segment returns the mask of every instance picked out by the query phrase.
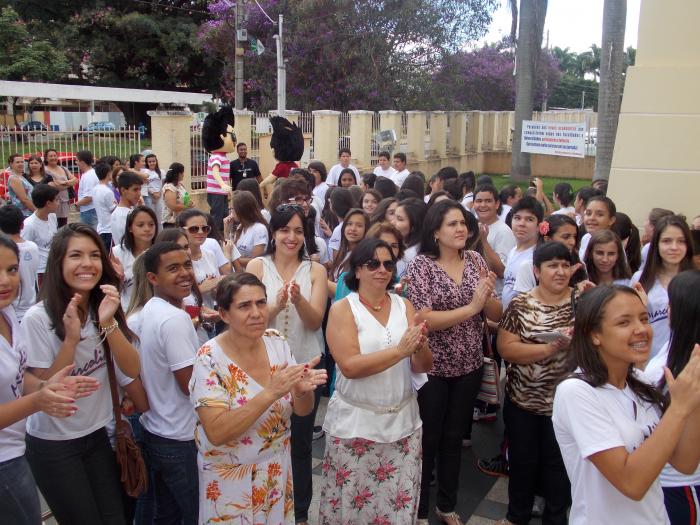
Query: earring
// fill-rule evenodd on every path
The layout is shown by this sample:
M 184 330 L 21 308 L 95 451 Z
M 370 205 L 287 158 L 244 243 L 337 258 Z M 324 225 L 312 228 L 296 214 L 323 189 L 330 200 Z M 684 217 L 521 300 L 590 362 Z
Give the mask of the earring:
M 594 346 L 598 346 L 600 345 L 600 341 L 596 338 L 592 338 L 594 339 L 592 341 Z
M 270 241 L 270 244 L 273 251 L 276 247 L 276 243 L 274 238 L 273 237 Z
M 434 241 L 436 245 L 439 244 L 439 239 L 436 237 L 434 237 Z

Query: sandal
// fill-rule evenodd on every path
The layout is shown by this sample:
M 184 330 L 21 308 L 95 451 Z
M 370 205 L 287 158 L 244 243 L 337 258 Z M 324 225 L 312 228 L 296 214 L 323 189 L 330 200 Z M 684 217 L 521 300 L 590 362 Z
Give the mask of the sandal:
M 462 520 L 458 513 L 454 511 L 446 513 L 441 511 L 436 507 L 435 509 L 436 517 L 442 522 L 448 525 L 464 525 Z

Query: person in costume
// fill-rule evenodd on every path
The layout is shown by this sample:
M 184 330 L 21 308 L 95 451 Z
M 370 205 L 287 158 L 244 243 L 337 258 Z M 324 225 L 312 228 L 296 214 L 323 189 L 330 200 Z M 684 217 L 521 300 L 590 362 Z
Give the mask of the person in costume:
M 302 130 L 295 124 L 282 117 L 276 116 L 270 119 L 273 131 L 270 143 L 271 148 L 274 150 L 274 157 L 278 161 L 271 174 L 266 177 L 261 184 L 261 190 L 264 195 L 271 193 L 271 190 L 278 178 L 287 178 L 291 170 L 300 166 L 297 163 L 302 157 L 304 149 L 304 140 Z
M 231 193 L 230 178 L 230 162 L 226 154 L 234 151 L 236 146 L 236 136 L 233 130 L 235 119 L 232 108 L 228 106 L 224 106 L 215 113 L 210 114 L 205 118 L 202 128 L 202 144 L 206 151 L 210 154 L 207 166 L 207 202 L 210 207 L 210 212 L 216 225 L 223 231 L 223 219 L 228 213 L 228 201 Z

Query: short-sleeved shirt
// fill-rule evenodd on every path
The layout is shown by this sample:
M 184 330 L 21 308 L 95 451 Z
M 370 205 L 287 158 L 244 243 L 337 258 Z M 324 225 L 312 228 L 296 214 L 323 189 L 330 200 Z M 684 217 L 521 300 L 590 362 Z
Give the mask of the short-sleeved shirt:
M 85 197 L 92 197 L 93 189 L 100 183 L 94 170 L 91 168 L 80 176 L 78 191 L 78 200 L 81 200 Z M 84 212 L 95 209 L 94 203 L 93 202 L 80 206 L 80 211 Z
M 21 286 L 15 299 L 12 304 L 13 304 L 17 320 L 21 322 L 26 311 L 36 303 L 36 287 L 40 256 L 38 247 L 33 241 L 26 241 L 17 243 L 19 251 L 19 269 Z
M 110 188 L 104 184 L 98 184 L 93 191 L 93 201 L 98 219 L 97 232 L 100 234 L 104 234 L 111 233 L 111 217 L 113 212 L 117 205 L 114 195 Z
M 239 183 L 244 179 L 257 178 L 261 176 L 261 173 L 258 165 L 256 161 L 247 157 L 245 160 L 236 159 L 230 163 L 230 175 L 231 185 L 233 189 L 236 189 Z
M 532 264 L 532 260 L 535 246 L 533 246 L 519 252 L 516 246 L 509 252 L 504 271 L 503 286 L 501 296 L 503 307 L 506 309 L 509 303 L 517 293 L 514 288 L 517 276 L 522 266 L 529 263 Z
M 278 178 L 288 178 L 291 170 L 299 167 L 297 163 L 293 161 L 279 161 L 276 165 L 271 174 Z
M 340 175 L 341 171 L 345 168 L 339 163 L 332 166 L 328 172 L 326 180 L 327 184 L 336 186 L 339 185 Z M 350 164 L 346 167 L 350 169 L 354 172 L 356 181 L 360 181 L 360 174 L 357 168 L 354 165 Z
M 219 166 L 219 175 L 225 184 L 229 184 L 230 178 L 230 162 L 225 152 L 212 152 L 208 160 L 207 169 L 207 194 L 229 195 L 226 190 L 222 189 L 218 181 L 214 178 L 213 171 L 214 166 Z
M 506 392 L 513 403 L 525 410 L 540 415 L 551 416 L 555 388 L 561 377 L 566 372 L 568 348 L 534 363 L 526 364 L 509 363 L 507 368 L 506 383 Z M 561 331 L 572 326 L 574 313 L 571 298 L 558 305 L 543 304 L 534 297 L 531 290 L 513 297 L 500 322 L 499 328 L 518 336 L 523 343 L 538 344 L 542 342 L 531 336 L 536 333 Z
M 17 345 L 19 334 L 19 326 L 12 306 L 7 306 L 0 311 L 0 315 L 3 315 L 11 330 L 12 344 L 0 335 L 0 403 L 5 404 L 19 399 L 23 394 L 23 382 L 27 358 L 25 350 Z M 26 419 L 22 419 L 12 424 L 0 429 L 0 463 L 23 455 L 25 450 L 25 435 Z
M 235 243 L 242 257 L 251 257 L 254 247 L 260 245 L 267 246 L 268 240 L 268 231 L 266 225 L 261 223 L 255 223 L 241 232 Z
M 121 243 L 125 233 L 126 223 L 127 217 L 132 208 L 120 206 L 114 208 L 110 217 L 110 229 L 112 236 L 112 241 L 114 246 L 119 246 Z
M 50 248 L 53 238 L 57 231 L 57 217 L 54 213 L 49 214 L 46 221 L 42 220 L 35 213 L 25 219 L 21 235 L 24 240 L 35 242 L 39 250 L 39 265 L 38 272 L 43 274 L 46 270 L 46 265 Z
M 196 418 L 188 397 L 180 388 L 175 377 L 174 372 L 192 365 L 199 345 L 196 333 L 189 315 L 184 311 L 157 297 L 152 297 L 143 308 L 139 350 L 141 357 L 141 377 L 149 398 L 150 409 L 141 416 L 140 420 L 146 430 L 161 437 L 182 441 L 193 441 Z
M 658 278 L 647 292 L 648 302 L 647 308 L 649 316 L 649 323 L 653 330 L 652 349 L 651 347 L 650 359 L 656 356 L 666 342 L 670 339 L 671 333 L 669 315 L 669 305 L 668 290 L 662 286 Z M 632 283 L 639 282 L 642 271 L 640 270 L 633 275 L 630 282 Z
M 467 305 L 472 301 L 479 279 L 479 272 L 487 268 L 485 261 L 477 252 L 467 251 L 465 255 L 465 261 L 462 281 L 459 285 L 439 266 L 435 260 L 425 255 L 418 255 L 409 263 L 406 273 L 408 280 L 408 297 L 417 311 L 429 308 L 435 311 L 448 311 Z M 449 328 L 430 332 L 428 337 L 430 349 L 433 355 L 433 367 L 428 373 L 435 376 L 450 377 L 462 376 L 479 369 L 483 363 L 482 339 L 483 335 L 483 323 L 480 316 L 476 315 Z
M 553 426 L 571 484 L 572 500 L 569 523 L 573 525 L 668 524 L 669 520 L 664 504 L 664 498 L 659 479 L 655 480 L 641 501 L 635 501 L 618 491 L 589 459 L 595 453 L 623 446 L 629 454 L 637 449 L 651 434 L 659 422 L 660 414 L 658 409 L 635 394 L 627 384 L 623 390 L 608 384 L 595 388 L 581 379 L 571 378 L 560 383 L 556 390 L 553 409 Z

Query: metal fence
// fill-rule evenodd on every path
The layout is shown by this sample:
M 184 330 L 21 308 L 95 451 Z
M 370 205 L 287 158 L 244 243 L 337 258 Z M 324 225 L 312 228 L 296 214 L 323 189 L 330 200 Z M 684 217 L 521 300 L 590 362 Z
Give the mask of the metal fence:
M 90 150 L 96 159 L 106 155 L 114 155 L 125 161 L 132 154 L 141 152 L 141 136 L 139 130 L 134 127 L 128 127 L 124 129 L 112 131 L 32 131 L 0 130 L 0 158 L 4 161 L 12 154 L 21 154 L 27 156 L 35 153 L 43 156 L 43 152 L 48 149 L 58 150 L 62 158 L 71 158 L 80 150 Z
M 191 190 L 206 190 L 206 175 L 208 155 L 202 145 L 201 132 L 201 126 L 193 124 L 190 128 L 190 132 L 191 176 Z

